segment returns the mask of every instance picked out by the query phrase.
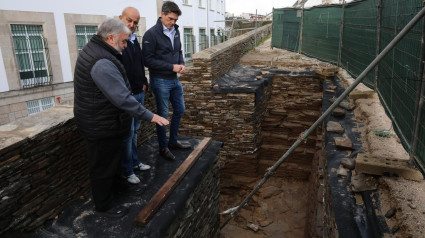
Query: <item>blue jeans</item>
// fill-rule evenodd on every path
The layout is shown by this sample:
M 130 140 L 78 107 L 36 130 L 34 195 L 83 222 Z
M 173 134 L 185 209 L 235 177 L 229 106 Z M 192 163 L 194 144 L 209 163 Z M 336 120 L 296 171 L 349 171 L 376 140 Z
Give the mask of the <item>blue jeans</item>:
M 170 136 L 169 141 L 167 144 L 166 131 L 166 126 L 162 126 L 156 125 L 158 141 L 160 149 L 168 148 L 168 144 L 173 144 L 177 143 L 178 135 L 178 131 L 181 120 L 185 110 L 184 98 L 183 93 L 183 88 L 181 84 L 177 78 L 172 80 L 169 79 L 153 78 L 151 80 L 151 87 L 155 97 L 157 108 L 157 114 L 162 117 L 168 118 L 169 108 L 169 102 L 171 102 L 173 110 L 172 118 L 170 124 Z
M 122 174 L 127 177 L 134 173 L 133 167 L 141 163 L 138 158 L 137 149 L 137 132 L 140 127 L 141 122 L 142 121 L 134 118 L 132 119 L 131 128 L 129 134 L 124 138 L 122 146 L 122 155 L 121 162 Z M 143 105 L 144 101 L 145 92 L 141 92 L 141 93 L 133 95 L 136 100 Z

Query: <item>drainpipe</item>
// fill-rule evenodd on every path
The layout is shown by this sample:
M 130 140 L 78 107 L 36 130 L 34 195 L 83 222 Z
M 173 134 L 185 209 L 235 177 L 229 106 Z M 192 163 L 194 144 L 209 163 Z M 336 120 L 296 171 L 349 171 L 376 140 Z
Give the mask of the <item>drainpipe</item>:
M 206 16 L 207 25 L 206 26 L 206 35 L 208 36 L 210 34 L 209 21 L 209 6 L 208 2 L 210 1 L 214 1 L 212 0 L 207 0 L 207 4 L 206 9 L 207 13 Z M 207 37 L 208 42 L 208 46 L 210 46 L 207 48 L 211 47 L 210 37 Z

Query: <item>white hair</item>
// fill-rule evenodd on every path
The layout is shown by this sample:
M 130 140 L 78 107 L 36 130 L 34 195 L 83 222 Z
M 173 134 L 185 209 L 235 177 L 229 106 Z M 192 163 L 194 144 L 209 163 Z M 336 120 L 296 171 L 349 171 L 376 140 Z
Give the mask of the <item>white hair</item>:
M 131 32 L 129 28 L 121 21 L 114 19 L 110 18 L 106 20 L 99 26 L 97 34 L 105 40 L 106 40 L 108 35 L 111 34 L 115 36 L 117 36 L 123 32 L 129 35 Z

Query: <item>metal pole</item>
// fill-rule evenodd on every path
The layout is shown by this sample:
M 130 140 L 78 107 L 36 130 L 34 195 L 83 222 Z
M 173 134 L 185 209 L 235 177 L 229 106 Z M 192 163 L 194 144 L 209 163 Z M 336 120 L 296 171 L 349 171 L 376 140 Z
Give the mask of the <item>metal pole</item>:
M 273 36 L 274 22 L 275 10 L 273 6 L 272 11 L 272 17 L 273 15 L 272 22 L 272 37 L 271 41 L 270 48 L 273 49 Z
M 422 9 L 400 32 L 385 48 L 369 65 L 357 78 L 336 100 L 320 117 L 311 127 L 301 134 L 297 140 L 279 160 L 271 167 L 268 170 L 264 177 L 249 195 L 244 199 L 240 205 L 231 210 L 230 215 L 226 220 L 221 226 L 220 229 L 221 229 L 228 223 L 235 213 L 239 211 L 248 201 L 259 189 L 268 179 L 274 172 L 285 160 L 299 145 L 303 141 L 307 139 L 307 138 L 324 120 L 340 103 L 344 99 L 363 79 L 388 53 L 415 25 L 425 14 L 425 8 Z
M 378 10 L 377 29 L 377 40 L 376 55 L 379 55 L 380 50 L 381 46 L 380 47 L 381 31 L 382 25 L 381 21 L 382 17 L 382 0 L 378 0 L 378 7 L 377 5 Z M 374 90 L 377 91 L 378 91 L 378 85 L 379 69 L 379 65 L 378 65 L 375 70 L 375 75 Z
M 254 49 L 255 51 L 255 47 L 257 46 L 257 39 L 256 41 L 257 35 L 257 19 L 258 17 L 257 12 L 257 8 L 256 10 L 255 25 L 255 33 L 254 37 L 255 39 Z
M 300 31 L 299 44 L 299 48 L 298 53 L 301 54 L 302 54 L 302 39 L 303 29 L 304 13 L 304 6 L 303 4 L 301 11 L 301 20 Z
M 421 58 L 420 71 L 418 71 L 423 73 L 419 76 L 419 86 L 420 90 L 417 95 L 416 104 L 415 117 L 415 125 L 411 146 L 409 164 L 413 165 L 418 143 L 418 138 L 422 114 L 422 110 L 424 103 L 425 84 L 423 80 L 425 79 L 424 65 L 425 57 L 425 43 L 424 45 L 425 37 L 425 23 L 423 27 L 423 28 L 421 44 Z
M 341 61 L 342 53 L 343 41 L 342 43 L 343 37 L 344 20 L 345 10 L 345 0 L 343 0 L 342 10 L 341 21 L 339 38 L 339 42 L 338 59 L 337 66 L 341 67 Z

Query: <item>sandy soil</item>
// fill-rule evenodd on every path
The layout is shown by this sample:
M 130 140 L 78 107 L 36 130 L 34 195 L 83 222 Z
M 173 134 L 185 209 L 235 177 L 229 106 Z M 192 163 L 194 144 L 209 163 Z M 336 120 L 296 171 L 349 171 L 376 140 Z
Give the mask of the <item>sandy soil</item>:
M 271 178 L 254 198 L 221 232 L 222 237 L 304 237 L 305 209 L 305 197 L 307 185 L 303 182 Z M 383 216 L 392 210 L 396 212 L 391 218 L 385 218 L 391 234 L 385 234 L 385 237 L 424 237 L 425 227 L 425 184 L 424 179 L 418 182 L 404 179 L 400 177 L 387 177 L 383 176 L 379 180 L 378 190 L 381 208 L 376 213 Z M 361 83 L 352 94 L 363 95 L 352 100 L 356 107 L 355 111 L 356 119 L 364 124 L 364 127 L 358 129 L 362 134 L 362 142 L 365 152 L 399 160 L 408 160 L 409 156 L 400 143 L 391 126 L 391 121 L 387 116 L 375 93 Z M 303 70 L 307 67 L 312 68 L 318 68 L 329 64 L 285 50 L 270 48 L 270 40 L 269 40 L 241 58 L 240 64 L 256 67 L 275 67 L 288 69 L 294 71 Z M 239 191 L 239 194 L 222 195 L 221 210 L 238 205 L 250 191 Z M 348 86 L 353 80 L 345 71 L 340 70 L 339 75 L 345 78 L 344 83 Z M 382 130 L 386 132 L 385 136 L 378 136 L 376 132 Z M 257 225 L 249 228 L 251 224 Z M 256 183 L 250 186 L 255 187 Z

